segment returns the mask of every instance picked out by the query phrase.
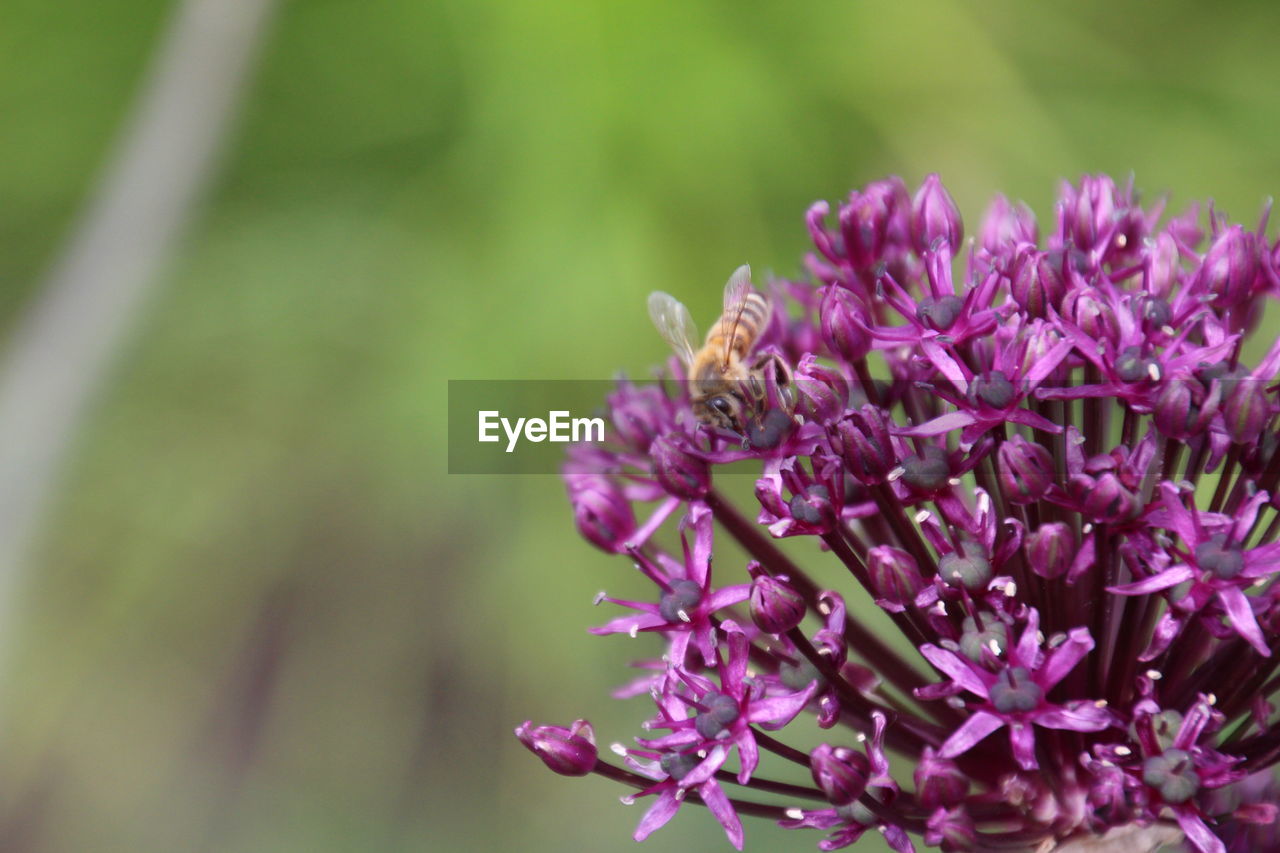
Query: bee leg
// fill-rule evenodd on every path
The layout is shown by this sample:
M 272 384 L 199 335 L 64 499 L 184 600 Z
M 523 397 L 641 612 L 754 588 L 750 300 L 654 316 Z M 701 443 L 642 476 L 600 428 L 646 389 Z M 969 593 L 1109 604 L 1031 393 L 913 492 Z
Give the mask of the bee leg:
M 794 406 L 795 398 L 792 370 L 785 360 L 772 351 L 761 354 L 755 361 L 753 375 L 757 377 L 763 377 L 764 388 L 757 398 L 776 408 L 780 408 L 791 411 Z

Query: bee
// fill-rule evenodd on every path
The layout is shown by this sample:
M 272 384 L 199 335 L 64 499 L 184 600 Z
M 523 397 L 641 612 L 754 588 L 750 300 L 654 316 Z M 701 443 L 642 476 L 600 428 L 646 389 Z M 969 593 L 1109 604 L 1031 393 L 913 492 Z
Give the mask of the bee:
M 695 350 L 696 328 L 686 307 L 669 294 L 659 291 L 651 293 L 648 300 L 649 314 L 655 326 L 685 366 L 690 383 L 691 409 L 700 422 L 742 434 L 753 423 L 758 427 L 770 400 L 770 385 L 779 390 L 777 400 L 785 410 L 790 408 L 791 370 L 781 359 L 770 353 L 751 359 L 752 349 L 769 323 L 772 307 L 770 301 L 752 287 L 750 267 L 744 264 L 730 276 L 724 290 L 723 312 L 708 333 L 701 347 Z M 783 418 L 790 422 L 790 411 L 783 411 Z

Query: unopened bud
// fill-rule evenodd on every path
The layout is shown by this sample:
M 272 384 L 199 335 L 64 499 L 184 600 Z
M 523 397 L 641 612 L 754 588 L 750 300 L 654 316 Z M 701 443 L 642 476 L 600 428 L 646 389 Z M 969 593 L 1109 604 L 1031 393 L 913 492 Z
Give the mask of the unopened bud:
M 608 553 L 617 553 L 624 549 L 627 540 L 635 530 L 636 524 L 631 505 L 617 485 L 606 476 L 584 475 L 573 475 L 568 480 L 568 490 L 576 525 L 580 533 L 590 542 Z
M 871 183 L 860 192 L 852 193 L 847 204 L 842 205 L 839 214 L 840 228 L 847 254 L 856 269 L 863 270 L 879 262 L 886 244 L 895 231 L 903 232 L 910 201 L 905 186 L 898 177 Z
M 1251 444 L 1258 440 L 1263 429 L 1271 419 L 1272 411 L 1270 402 L 1267 398 L 1263 382 L 1249 377 L 1232 383 L 1222 407 L 1224 429 L 1233 442 L 1243 444 Z
M 1049 255 L 1036 252 L 1025 255 L 1013 275 L 1010 288 L 1014 301 L 1032 317 L 1046 317 L 1048 307 L 1058 308 L 1066 289 L 1061 268 L 1061 255 L 1056 256 L 1059 262 L 1056 266 Z
M 850 390 L 848 379 L 837 370 L 819 363 L 807 354 L 801 361 L 795 372 L 795 382 L 799 395 L 799 410 L 810 420 L 824 423 L 839 415 L 848 406 Z
M 1073 476 L 1069 482 L 1067 490 L 1070 496 L 1078 502 L 1080 512 L 1096 521 L 1114 522 L 1132 520 L 1140 511 L 1138 499 L 1113 472 L 1107 471 L 1095 478 L 1084 475 Z
M 872 589 L 877 598 L 896 606 L 904 606 L 912 602 L 925 586 L 925 582 L 915 559 L 904 550 L 885 545 L 872 547 L 868 554 L 868 571 Z
M 933 250 L 935 245 L 945 241 L 953 254 L 959 250 L 963 236 L 963 226 L 958 207 L 943 185 L 938 175 L 934 173 L 928 176 L 912 200 L 911 223 L 911 234 L 913 246 L 919 255 Z
M 753 573 L 753 581 L 750 594 L 750 614 L 753 622 L 762 631 L 769 634 L 782 634 L 799 625 L 806 612 L 806 601 L 790 584 L 785 576 L 774 577 L 766 574 L 757 567 Z
M 684 441 L 665 434 L 654 440 L 649 452 L 653 465 L 654 478 L 669 494 L 682 500 L 697 500 L 704 496 L 710 487 L 711 479 L 709 467 L 705 460 L 692 453 Z
M 953 760 L 938 758 L 933 749 L 926 747 L 922 756 L 914 771 L 917 798 L 926 810 L 932 811 L 942 807 L 948 807 L 961 803 L 969 791 L 970 783 L 968 775 L 962 772 Z
M 533 726 L 530 720 L 515 729 L 516 737 L 553 771 L 565 776 L 582 776 L 591 772 L 597 763 L 597 750 L 591 725 L 584 720 L 577 720 L 568 728 L 557 726 Z
M 833 805 L 846 806 L 858 799 L 866 791 L 871 763 L 863 753 L 844 747 L 833 747 L 823 743 L 810 754 L 810 765 L 813 778 L 818 787 Z
M 889 425 L 883 412 L 875 406 L 865 405 L 857 412 L 851 413 L 835 423 L 829 433 L 848 470 L 856 477 L 868 484 L 883 482 L 890 471 L 895 467 L 897 460 L 890 438 Z
M 1084 176 L 1081 180 L 1079 189 L 1065 187 L 1061 207 L 1065 234 L 1069 234 L 1077 248 L 1087 252 L 1096 248 L 1099 240 L 1109 229 L 1116 211 L 1115 188 L 1114 182 L 1107 176 Z
M 1074 535 L 1066 524 L 1059 522 L 1049 522 L 1040 526 L 1026 537 L 1024 545 L 1031 569 L 1039 576 L 1048 579 L 1055 579 L 1065 574 L 1070 567 L 1075 555 L 1075 544 Z
M 1009 440 L 1001 443 L 997 455 L 999 479 L 1006 498 L 1016 504 L 1031 503 L 1040 499 L 1048 490 L 1054 479 L 1054 467 L 1050 452 L 1040 444 L 1026 440 L 1022 436 L 1016 435 Z
M 998 254 L 1008 246 L 1023 243 L 1037 244 L 1038 240 L 1037 226 L 1033 212 L 1023 203 L 1012 205 L 1004 195 L 997 195 L 986 211 L 980 230 L 980 242 L 983 248 L 994 255 Z
M 1214 304 L 1220 307 L 1230 307 L 1240 304 L 1252 295 L 1253 286 L 1259 270 L 1258 253 L 1254 237 L 1237 224 L 1222 231 L 1207 251 L 1195 281 L 1211 297 Z
M 823 341 L 833 355 L 851 364 L 861 359 L 871 350 L 872 340 L 865 328 L 865 311 L 851 291 L 837 285 L 827 285 L 819 309 L 819 319 Z

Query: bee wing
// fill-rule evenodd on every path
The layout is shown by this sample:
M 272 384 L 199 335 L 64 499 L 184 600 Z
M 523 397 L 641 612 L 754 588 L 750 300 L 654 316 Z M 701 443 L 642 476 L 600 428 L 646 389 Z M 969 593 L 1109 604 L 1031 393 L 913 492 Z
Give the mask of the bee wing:
M 686 367 L 691 366 L 694 358 L 694 344 L 697 336 L 696 327 L 688 310 L 683 304 L 666 292 L 654 291 L 648 298 L 649 314 L 656 328 L 665 341 L 670 345 Z
M 728 327 L 728 334 L 723 336 L 724 348 L 722 355 L 722 363 L 727 368 L 730 362 L 730 349 L 736 337 L 738 325 L 750 295 L 753 291 L 750 266 L 744 264 L 736 269 L 729 278 L 725 287 L 722 320 L 722 326 L 727 323 Z

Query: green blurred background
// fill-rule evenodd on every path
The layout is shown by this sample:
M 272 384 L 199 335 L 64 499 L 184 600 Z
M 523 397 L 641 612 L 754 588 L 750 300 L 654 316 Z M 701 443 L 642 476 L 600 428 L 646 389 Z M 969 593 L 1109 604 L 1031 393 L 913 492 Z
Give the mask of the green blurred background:
M 969 234 L 995 191 L 1026 200 L 1047 220 L 1059 178 L 1097 171 L 1134 175 L 1148 200 L 1168 190 L 1175 208 L 1204 197 L 1249 225 L 1280 182 L 1275 3 L 667 3 L 294 0 L 279 5 L 212 188 L 76 435 L 23 573 L 0 661 L 0 847 L 7 850 L 280 851 L 627 850 L 642 807 L 623 808 L 609 783 L 552 777 L 510 735 L 517 722 L 592 718 L 603 744 L 631 737 L 646 709 L 607 698 L 640 646 L 621 638 L 589 639 L 584 629 L 611 616 L 589 604 L 597 589 L 626 590 L 628 569 L 578 540 L 555 477 L 449 476 L 444 468 L 446 379 L 606 378 L 619 368 L 638 374 L 666 354 L 643 312 L 644 294 L 658 286 L 684 297 L 698 318 L 713 317 L 724 277 L 740 262 L 792 275 L 806 246 L 805 206 L 893 172 L 913 183 L 938 170 L 965 212 Z M 122 128 L 174 5 L 162 0 L 8 1 L 0 19 L 0 319 L 11 336 L 62 247 Z M 715 822 L 689 808 L 641 850 L 728 849 Z M 811 849 L 818 839 L 748 822 L 748 850 Z

